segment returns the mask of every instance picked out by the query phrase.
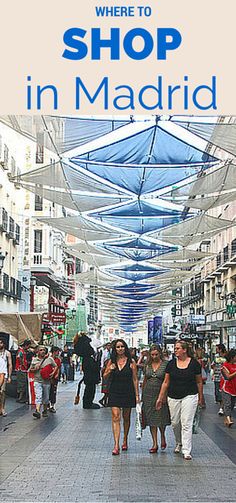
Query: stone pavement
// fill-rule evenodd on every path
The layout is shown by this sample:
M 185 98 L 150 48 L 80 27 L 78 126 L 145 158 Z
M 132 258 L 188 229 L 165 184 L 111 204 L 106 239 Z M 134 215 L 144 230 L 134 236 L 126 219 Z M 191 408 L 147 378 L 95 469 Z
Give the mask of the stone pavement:
M 111 452 L 113 446 L 109 408 L 98 411 L 83 410 L 81 406 L 72 405 L 77 383 L 72 382 L 67 385 L 60 385 L 59 391 L 57 413 L 41 420 L 34 420 L 29 406 L 15 406 L 14 400 L 8 398 L 8 416 L 0 419 L 0 442 L 1 502 L 26 502 L 94 502 L 161 502 L 217 502 L 236 501 L 236 425 L 230 429 L 223 427 L 223 420 L 217 414 L 218 407 L 214 404 L 212 384 L 208 383 L 205 387 L 207 409 L 202 412 L 201 428 L 194 438 L 193 461 L 185 462 L 182 457 L 173 453 L 174 441 L 171 427 L 167 431 L 168 446 L 165 452 L 152 455 L 147 451 L 151 444 L 149 430 L 144 430 L 142 441 L 136 441 L 134 425 L 135 417 L 134 412 L 130 435 L 129 450 L 113 458 Z

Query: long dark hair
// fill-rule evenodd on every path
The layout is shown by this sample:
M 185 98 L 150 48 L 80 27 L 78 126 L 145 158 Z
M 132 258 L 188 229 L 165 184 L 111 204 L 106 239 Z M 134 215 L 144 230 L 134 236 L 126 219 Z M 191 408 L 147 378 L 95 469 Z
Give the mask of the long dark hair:
M 116 346 L 118 342 L 122 343 L 124 345 L 125 351 L 125 355 L 127 358 L 128 363 L 132 363 L 132 359 L 128 346 L 124 340 L 122 339 L 116 339 L 112 344 L 111 358 L 111 362 L 116 364 L 117 362 L 117 357 Z

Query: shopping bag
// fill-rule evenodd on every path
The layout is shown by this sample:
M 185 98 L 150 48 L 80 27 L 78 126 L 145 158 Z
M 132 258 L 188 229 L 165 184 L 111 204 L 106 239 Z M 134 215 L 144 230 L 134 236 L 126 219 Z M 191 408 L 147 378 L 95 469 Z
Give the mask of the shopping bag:
M 199 429 L 201 413 L 201 409 L 199 405 L 198 404 L 195 414 L 193 423 L 193 427 L 192 430 L 193 434 L 197 434 Z
M 142 436 L 142 432 L 141 417 L 141 406 L 142 405 L 138 404 L 136 406 L 136 420 L 135 424 L 136 432 L 136 440 L 141 440 Z

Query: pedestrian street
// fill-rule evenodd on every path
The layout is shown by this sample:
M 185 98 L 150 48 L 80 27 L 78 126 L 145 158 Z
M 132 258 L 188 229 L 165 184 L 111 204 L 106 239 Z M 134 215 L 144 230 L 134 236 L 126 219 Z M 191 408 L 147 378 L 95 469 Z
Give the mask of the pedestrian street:
M 204 388 L 207 406 L 202 412 L 200 431 L 193 437 L 193 460 L 187 463 L 181 456 L 173 453 L 174 439 L 171 427 L 167 427 L 167 451 L 151 455 L 148 451 L 151 444 L 150 434 L 147 427 L 144 431 L 142 441 L 137 441 L 135 437 L 135 412 L 132 413 L 132 425 L 129 440 L 129 449 L 116 457 L 111 455 L 113 444 L 110 415 L 110 409 L 104 408 L 97 410 L 83 410 L 80 403 L 77 407 L 73 403 L 76 387 L 76 382 L 71 382 L 66 386 L 59 385 L 57 412 L 39 420 L 33 419 L 31 407 L 24 405 L 16 404 L 14 399 L 7 398 L 8 415 L 0 420 L 1 488 L 1 501 L 50 502 L 96 501 L 113 502 L 198 501 L 236 501 L 236 451 L 235 447 L 236 435 L 236 427 L 226 428 L 223 424 L 223 419 L 217 415 L 218 407 L 214 403 L 212 382 L 208 382 Z M 95 402 L 101 397 L 98 386 Z

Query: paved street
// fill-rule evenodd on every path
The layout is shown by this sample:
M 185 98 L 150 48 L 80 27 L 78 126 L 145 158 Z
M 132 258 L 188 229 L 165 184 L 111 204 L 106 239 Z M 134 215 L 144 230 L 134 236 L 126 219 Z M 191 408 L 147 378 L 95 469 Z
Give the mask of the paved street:
M 236 501 L 236 424 L 230 429 L 224 428 L 222 418 L 218 417 L 212 394 L 212 384 L 208 383 L 204 388 L 207 401 L 207 409 L 202 413 L 201 430 L 194 436 L 193 462 L 185 462 L 181 456 L 173 454 L 174 441 L 172 431 L 168 428 L 168 447 L 166 452 L 151 456 L 147 451 L 151 444 L 149 432 L 145 430 L 141 441 L 135 440 L 134 417 L 128 452 L 116 457 L 110 455 L 113 446 L 109 408 L 98 411 L 83 410 L 81 406 L 73 406 L 73 399 L 77 384 L 72 382 L 67 385 L 60 385 L 58 401 L 57 414 L 40 420 L 33 420 L 30 407 L 16 405 L 14 399 L 7 399 L 8 416 L 0 419 L 1 486 L 1 501 L 69 502 L 78 501 L 130 502 L 181 501 Z

